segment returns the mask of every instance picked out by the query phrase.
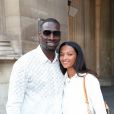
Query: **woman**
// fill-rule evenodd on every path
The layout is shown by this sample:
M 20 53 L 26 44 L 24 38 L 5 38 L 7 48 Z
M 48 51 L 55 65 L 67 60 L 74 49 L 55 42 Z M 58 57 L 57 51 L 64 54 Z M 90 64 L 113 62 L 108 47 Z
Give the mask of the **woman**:
M 83 81 L 84 78 L 83 78 L 85 75 L 85 83 L 88 99 L 91 111 L 94 112 L 94 110 L 96 114 L 106 114 L 106 112 L 103 98 L 98 79 L 94 76 L 97 74 L 91 72 L 91 71 L 87 69 L 84 58 L 82 50 L 80 46 L 76 43 L 71 41 L 67 41 L 67 42 L 62 43 L 59 48 L 59 55 L 60 67 L 62 72 L 65 76 L 66 78 L 63 97 L 63 102 L 62 106 L 63 110 L 63 114 L 88 114 L 87 107 L 87 103 L 85 103 L 85 98 L 84 94 Z

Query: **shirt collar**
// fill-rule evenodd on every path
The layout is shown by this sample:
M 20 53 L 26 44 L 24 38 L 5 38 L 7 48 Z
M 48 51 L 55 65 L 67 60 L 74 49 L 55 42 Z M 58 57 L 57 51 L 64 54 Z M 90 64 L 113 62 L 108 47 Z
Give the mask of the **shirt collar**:
M 78 74 L 76 74 L 71 78 L 75 77 L 82 77 L 83 77 L 87 75 L 87 73 L 79 73 L 79 75 L 79 76 L 78 75 Z M 65 74 L 66 79 L 67 78 L 69 78 L 68 75 L 67 71 Z
M 43 52 L 40 45 L 36 48 L 38 55 L 39 57 L 40 55 L 40 57 L 43 61 L 41 62 L 45 63 L 50 61 L 51 62 L 46 56 Z M 58 61 L 58 55 L 55 51 L 55 57 L 53 61 L 53 63 L 57 61 Z
M 68 73 L 66 71 L 65 76 L 66 78 L 71 79 L 78 76 L 77 75 L 76 73 L 73 77 L 69 78 L 68 75 Z

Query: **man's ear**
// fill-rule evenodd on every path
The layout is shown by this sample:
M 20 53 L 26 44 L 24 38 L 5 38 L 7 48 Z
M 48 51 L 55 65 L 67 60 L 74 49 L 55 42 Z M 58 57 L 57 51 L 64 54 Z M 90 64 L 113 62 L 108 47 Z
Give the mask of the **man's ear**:
M 39 37 L 41 37 L 41 31 L 39 31 L 38 34 Z
M 40 43 L 41 36 L 41 32 L 38 32 L 38 42 Z

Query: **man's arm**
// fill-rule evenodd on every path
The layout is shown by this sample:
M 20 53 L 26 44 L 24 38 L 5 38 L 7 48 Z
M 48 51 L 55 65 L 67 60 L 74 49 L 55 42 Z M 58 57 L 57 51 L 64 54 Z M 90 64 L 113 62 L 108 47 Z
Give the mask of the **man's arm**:
M 8 99 L 6 107 L 7 114 L 22 114 L 20 113 L 21 107 L 24 99 L 25 89 L 26 91 L 27 79 L 25 77 L 25 72 L 23 64 L 24 63 L 16 62 L 13 67 L 13 69 L 11 73 L 10 81 L 9 86 Z

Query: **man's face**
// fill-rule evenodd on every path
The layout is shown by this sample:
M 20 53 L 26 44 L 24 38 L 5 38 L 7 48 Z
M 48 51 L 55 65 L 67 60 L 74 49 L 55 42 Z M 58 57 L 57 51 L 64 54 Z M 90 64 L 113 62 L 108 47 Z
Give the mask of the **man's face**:
M 60 37 L 61 35 L 60 30 L 60 26 L 53 22 L 47 22 L 43 24 L 42 29 L 39 35 L 40 35 L 40 44 L 42 49 L 44 50 L 51 51 L 55 51 L 55 50 L 58 45 L 60 41 Z

